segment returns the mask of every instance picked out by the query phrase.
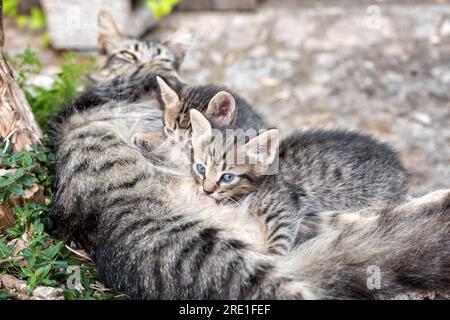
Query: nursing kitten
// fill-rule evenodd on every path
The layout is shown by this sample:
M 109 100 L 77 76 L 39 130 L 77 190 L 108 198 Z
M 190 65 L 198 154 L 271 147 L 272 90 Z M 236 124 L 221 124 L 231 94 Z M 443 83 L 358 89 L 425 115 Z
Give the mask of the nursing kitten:
M 278 130 L 272 129 L 264 132 L 244 144 L 241 136 L 234 134 L 224 137 L 218 133 L 213 136 L 211 125 L 203 115 L 195 110 L 191 110 L 192 140 L 193 156 L 192 173 L 201 191 L 218 202 L 236 202 L 249 207 L 249 211 L 265 220 L 267 227 L 267 234 L 269 253 L 285 254 L 292 249 L 299 234 L 299 226 L 305 216 L 325 211 L 336 210 L 360 209 L 371 206 L 386 206 L 404 199 L 407 189 L 407 175 L 396 155 L 389 147 L 365 135 L 339 130 L 317 130 L 294 133 L 280 142 Z M 278 165 L 278 172 L 267 175 L 271 165 Z M 278 163 L 273 163 L 278 154 Z

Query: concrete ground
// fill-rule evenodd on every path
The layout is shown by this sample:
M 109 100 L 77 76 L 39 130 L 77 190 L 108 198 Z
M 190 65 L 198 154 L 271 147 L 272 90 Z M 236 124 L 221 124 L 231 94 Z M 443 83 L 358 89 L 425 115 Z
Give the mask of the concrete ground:
M 195 33 L 196 41 L 182 66 L 182 75 L 193 84 L 217 83 L 224 84 L 244 97 L 286 135 L 293 130 L 317 127 L 340 127 L 367 132 L 389 143 L 400 152 L 403 162 L 412 174 L 412 195 L 420 195 L 439 188 L 450 188 L 450 0 L 422 1 L 309 0 L 283 1 L 267 0 L 254 12 L 175 12 L 162 20 L 159 27 L 147 37 L 161 37 L 181 27 L 189 28 Z M 7 21 L 5 26 L 7 46 L 12 51 L 22 49 L 29 43 L 34 47 L 40 48 L 39 35 L 19 31 Z M 44 64 L 57 64 L 60 55 L 48 49 L 40 49 Z

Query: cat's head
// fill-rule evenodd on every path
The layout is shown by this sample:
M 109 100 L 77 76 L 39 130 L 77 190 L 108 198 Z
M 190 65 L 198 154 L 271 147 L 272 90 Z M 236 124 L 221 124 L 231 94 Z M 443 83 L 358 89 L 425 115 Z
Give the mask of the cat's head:
M 98 26 L 99 30 L 98 43 L 101 53 L 106 54 L 106 62 L 103 68 L 90 76 L 95 81 L 107 81 L 119 75 L 128 74 L 132 73 L 145 67 L 156 67 L 160 70 L 174 71 L 178 71 L 179 67 L 192 40 L 191 34 L 185 31 L 179 31 L 174 34 L 165 41 L 147 40 L 141 40 L 128 37 L 122 34 L 111 15 L 107 11 L 101 10 L 98 15 Z
M 221 131 L 213 130 L 208 120 L 199 112 L 193 109 L 189 111 L 192 128 L 192 139 L 191 139 L 193 155 L 192 172 L 200 192 L 208 195 L 218 202 L 236 200 L 254 190 L 260 180 L 265 174 L 276 158 L 279 142 L 279 133 L 277 129 L 270 129 L 249 139 L 248 133 L 238 130 L 227 130 L 225 137 Z
M 159 87 L 159 96 L 164 112 L 163 120 L 165 133 L 169 136 L 182 131 L 189 135 L 191 131 L 191 120 L 189 112 L 192 109 L 196 109 L 202 112 L 207 119 L 213 124 L 214 128 L 225 128 L 229 126 L 235 121 L 236 115 L 236 103 L 234 97 L 229 93 L 225 91 L 218 91 L 208 102 L 202 101 L 205 99 L 193 99 L 197 101 L 189 100 L 192 90 L 188 88 L 181 90 L 181 97 L 161 78 L 156 76 Z

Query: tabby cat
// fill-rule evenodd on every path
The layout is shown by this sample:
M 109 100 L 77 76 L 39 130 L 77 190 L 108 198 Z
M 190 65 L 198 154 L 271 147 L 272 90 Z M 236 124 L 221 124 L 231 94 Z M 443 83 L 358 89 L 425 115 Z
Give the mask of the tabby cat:
M 102 91 L 89 89 L 55 121 L 51 135 L 54 145 L 57 178 L 54 211 L 57 223 L 65 227 L 73 239 L 81 243 L 92 255 L 99 273 L 107 286 L 127 294 L 131 299 L 265 299 L 376 298 L 384 294 L 401 293 L 411 289 L 432 289 L 447 288 L 450 284 L 450 239 L 449 235 L 450 213 L 450 191 L 437 192 L 400 206 L 355 213 L 356 218 L 335 228 L 331 224 L 327 231 L 295 248 L 290 256 L 273 257 L 259 252 L 252 241 L 251 225 L 258 222 L 249 218 L 245 227 L 240 219 L 236 224 L 226 223 L 221 217 L 234 213 L 229 207 L 188 204 L 183 208 L 173 208 L 166 199 L 171 190 L 169 186 L 174 178 L 172 170 L 181 170 L 168 161 L 162 163 L 151 151 L 146 157 L 131 141 L 131 137 L 138 132 L 161 132 L 163 126 L 162 113 L 156 100 L 149 98 L 145 103 L 135 102 L 128 95 L 116 95 L 122 84 L 117 77 L 130 78 L 128 71 L 123 71 L 109 82 L 108 90 Z M 380 289 L 367 287 L 367 268 L 375 265 L 381 269 L 382 281 Z M 153 67 L 149 63 L 139 71 L 143 76 Z M 138 69 L 138 65 L 127 62 L 127 70 Z M 107 88 L 106 81 L 97 82 L 97 88 Z M 234 209 L 237 218 L 250 215 L 244 215 Z M 176 69 L 167 72 L 177 77 Z

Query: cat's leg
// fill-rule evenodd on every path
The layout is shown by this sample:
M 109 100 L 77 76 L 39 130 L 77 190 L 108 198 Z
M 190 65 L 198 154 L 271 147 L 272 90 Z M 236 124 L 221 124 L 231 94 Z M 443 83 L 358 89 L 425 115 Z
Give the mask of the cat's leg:
M 278 255 L 284 255 L 291 251 L 295 244 L 296 236 L 304 214 L 302 209 L 299 210 L 297 204 L 288 196 L 285 197 L 281 196 L 275 198 L 271 196 L 274 191 L 269 190 L 247 197 L 242 204 L 243 208 L 248 206 L 248 212 L 257 217 L 266 225 L 265 232 L 266 245 L 268 253 Z
M 293 210 L 288 209 L 280 210 L 268 214 L 263 217 L 266 225 L 267 242 L 268 254 L 285 255 L 293 248 L 295 241 L 295 237 L 298 232 L 298 228 L 301 222 L 298 214 L 294 213 Z
M 137 133 L 132 136 L 132 140 L 135 145 L 141 149 L 146 151 L 150 151 L 154 149 L 160 145 L 164 140 L 164 134 L 159 132 L 144 132 L 142 133 Z

